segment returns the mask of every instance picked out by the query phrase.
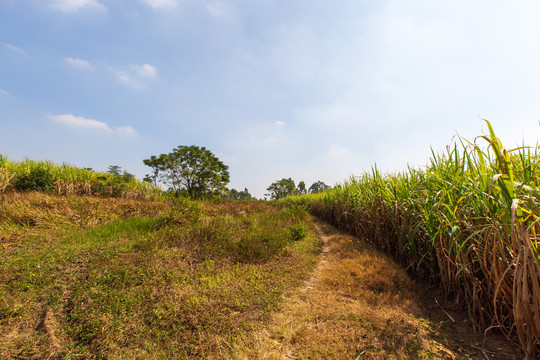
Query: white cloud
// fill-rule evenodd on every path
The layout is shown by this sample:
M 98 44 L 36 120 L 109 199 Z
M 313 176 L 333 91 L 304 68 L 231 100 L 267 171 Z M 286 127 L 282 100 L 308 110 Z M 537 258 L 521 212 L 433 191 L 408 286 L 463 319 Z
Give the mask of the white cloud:
M 130 126 L 124 126 L 122 127 L 116 127 L 116 129 L 115 129 L 118 134 L 126 136 L 132 136 L 136 135 L 136 132 L 134 128 Z
M 88 61 L 76 58 L 65 58 L 64 60 L 70 65 L 77 68 L 84 70 L 90 69 L 91 68 L 91 64 Z
M 135 84 L 134 81 L 129 74 L 124 71 L 120 70 L 112 69 L 111 70 L 118 80 L 125 84 L 130 85 L 137 85 L 137 87 L 141 85 L 139 83 Z
M 138 75 L 142 77 L 155 78 L 157 75 L 157 69 L 153 66 L 149 64 L 145 64 L 141 65 L 133 65 L 132 67 Z
M 135 76 L 126 72 L 127 71 L 112 69 L 112 71 L 119 81 L 124 84 L 134 89 L 144 89 L 145 87 L 143 83 Z
M 76 12 L 83 8 L 92 8 L 103 11 L 107 11 L 106 6 L 96 0 L 55 0 L 50 3 L 49 7 L 52 9 L 63 12 Z
M 6 43 L 4 44 L 3 44 L 5 48 L 14 53 L 24 56 L 28 56 L 28 55 L 25 51 L 18 47 L 11 44 Z
M 212 2 L 214 3 L 209 3 L 205 6 L 206 8 L 211 14 L 216 15 L 222 15 L 224 14 L 226 10 L 226 6 L 224 3 L 220 2 Z
M 281 143 L 288 141 L 288 139 L 284 137 L 276 136 L 259 137 L 257 136 L 251 136 L 247 138 L 249 142 L 258 146 L 262 144 L 266 144 L 271 145 Z
M 177 5 L 177 0 L 140 0 L 144 3 L 150 6 L 155 9 L 162 8 L 168 8 L 173 7 Z
M 0 89 L 0 95 L 9 95 L 9 92 L 1 88 Z
M 70 114 L 66 114 L 56 115 L 48 114 L 47 117 L 51 120 L 57 123 L 68 126 L 78 128 L 96 130 L 108 133 L 116 133 L 120 135 L 127 136 L 134 136 L 137 132 L 130 126 L 117 127 L 113 130 L 107 123 Z
M 112 132 L 112 130 L 106 123 L 95 120 L 69 114 L 57 115 L 48 114 L 47 117 L 53 121 L 67 126 L 83 128 L 88 129 L 94 129 L 107 132 Z
M 145 64 L 141 65 L 131 65 L 130 70 L 126 70 L 112 69 L 111 70 L 118 80 L 128 86 L 134 89 L 142 89 L 146 88 L 146 81 L 156 79 L 158 73 L 156 68 L 149 64 Z
M 276 121 L 275 120 L 275 125 L 279 127 L 281 127 L 285 125 L 285 122 L 283 121 L 278 121 L 280 120 Z

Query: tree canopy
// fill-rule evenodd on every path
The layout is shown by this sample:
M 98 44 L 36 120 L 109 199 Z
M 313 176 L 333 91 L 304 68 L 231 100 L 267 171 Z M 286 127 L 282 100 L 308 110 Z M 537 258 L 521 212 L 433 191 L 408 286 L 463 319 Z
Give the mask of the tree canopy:
M 300 181 L 297 186 L 298 193 L 301 195 L 306 194 L 307 194 L 306 186 L 304 181 Z
M 182 145 L 175 148 L 169 154 L 161 154 L 157 156 L 152 156 L 148 159 L 143 160 L 144 164 L 152 168 L 152 173 L 145 176 L 145 180 L 156 184 L 160 182 L 170 187 L 168 188 L 178 194 L 185 194 L 193 199 L 198 199 L 218 195 L 223 195 L 226 190 L 225 186 L 229 183 L 229 176 L 228 167 L 222 162 L 209 150 L 204 147 Z
M 316 181 L 307 189 L 304 181 L 300 181 L 296 186 L 294 181 L 290 178 L 283 178 L 272 183 L 267 189 L 268 193 L 264 195 L 268 197 L 272 200 L 276 200 L 285 197 L 293 195 L 301 195 L 309 193 L 315 193 L 326 190 L 332 188 L 321 181 Z
M 236 200 L 248 200 L 253 198 L 252 196 L 249 192 L 247 188 L 241 191 L 239 191 L 233 188 L 229 191 L 228 198 L 230 198 Z
M 271 200 L 275 200 L 292 195 L 296 195 L 297 191 L 295 183 L 291 178 L 284 178 L 274 182 L 267 188 L 268 194 L 264 194 L 269 197 Z
M 320 181 L 316 181 L 311 185 L 309 189 L 309 193 L 315 193 L 320 192 L 326 190 L 330 188 L 330 186 L 326 185 L 324 182 Z

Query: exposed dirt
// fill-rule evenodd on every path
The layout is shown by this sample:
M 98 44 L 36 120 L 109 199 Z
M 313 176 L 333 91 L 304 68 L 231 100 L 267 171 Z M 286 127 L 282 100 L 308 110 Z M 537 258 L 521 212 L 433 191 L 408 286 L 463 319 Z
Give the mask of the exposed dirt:
M 320 222 L 315 222 L 324 244 L 319 261 L 311 276 L 298 290 L 285 298 L 282 310 L 274 315 L 269 323 L 256 330 L 242 343 L 234 349 L 233 359 L 472 359 L 521 359 L 519 350 L 499 334 L 491 333 L 487 336 L 475 333 L 465 310 L 445 301 L 436 290 L 426 290 L 424 286 L 410 279 L 405 270 L 388 257 L 375 250 L 367 243 L 341 233 Z

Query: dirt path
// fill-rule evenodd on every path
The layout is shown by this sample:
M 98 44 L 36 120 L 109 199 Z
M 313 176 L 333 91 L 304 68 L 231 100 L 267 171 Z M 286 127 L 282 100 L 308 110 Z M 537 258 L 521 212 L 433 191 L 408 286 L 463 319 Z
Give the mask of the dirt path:
M 374 249 L 368 244 L 338 232 L 322 223 L 315 222 L 324 244 L 319 261 L 312 275 L 298 291 L 285 297 L 282 312 L 274 314 L 269 323 L 252 333 L 249 338 L 234 349 L 234 359 L 519 359 L 519 353 L 500 336 L 483 337 L 475 334 L 463 310 L 457 309 L 437 298 L 436 292 L 426 290 L 408 277 L 404 270 L 389 258 Z
M 326 266 L 328 262 L 328 259 L 331 248 L 329 243 L 330 235 L 322 226 L 315 222 L 315 226 L 321 237 L 322 242 L 323 242 L 320 256 L 317 264 L 312 274 L 301 289 L 300 291 L 304 293 L 313 289 L 318 281 Z

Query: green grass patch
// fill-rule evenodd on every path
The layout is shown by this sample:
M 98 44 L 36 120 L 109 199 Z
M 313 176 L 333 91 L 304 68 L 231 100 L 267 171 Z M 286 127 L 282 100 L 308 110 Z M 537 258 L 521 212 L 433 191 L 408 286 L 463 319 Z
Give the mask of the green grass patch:
M 320 249 L 320 239 L 311 228 L 304 212 L 302 227 L 307 232 L 305 237 L 293 240 L 289 235 L 289 228 L 299 225 L 298 210 L 295 215 L 259 202 L 213 204 L 178 200 L 162 203 L 141 203 L 110 199 L 108 205 L 86 198 L 59 199 L 52 196 L 28 194 L 4 204 L 4 212 L 0 217 L 0 225 L 19 232 L 19 237 L 13 238 L 2 232 L 5 251 L 0 258 L 0 334 L 7 334 L 0 339 L 0 358 L 28 357 L 45 358 L 49 357 L 98 359 L 105 358 L 163 358 L 188 359 L 226 356 L 234 342 L 279 307 L 281 295 L 299 284 L 313 266 Z M 34 219 L 35 225 L 31 227 L 14 220 L 24 216 Z

